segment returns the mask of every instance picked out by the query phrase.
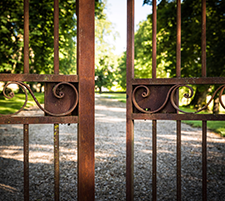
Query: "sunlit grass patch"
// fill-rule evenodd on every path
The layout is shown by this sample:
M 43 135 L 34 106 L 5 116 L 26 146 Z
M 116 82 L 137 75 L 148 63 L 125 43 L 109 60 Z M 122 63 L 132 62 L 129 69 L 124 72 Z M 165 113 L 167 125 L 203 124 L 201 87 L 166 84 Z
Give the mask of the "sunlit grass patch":
M 0 114 L 11 114 L 17 112 L 24 104 L 26 97 L 25 99 L 25 94 L 15 93 L 15 96 L 13 98 L 9 99 L 8 99 L 1 95 L 0 98 Z M 31 95 L 29 93 L 28 96 L 28 100 L 25 108 L 32 107 L 30 106 L 35 106 L 36 104 Z M 44 103 L 44 94 L 42 93 L 34 93 L 34 94 L 40 104 Z
M 98 94 L 102 97 L 116 99 L 121 102 L 126 102 L 126 93 L 101 93 L 103 94 Z

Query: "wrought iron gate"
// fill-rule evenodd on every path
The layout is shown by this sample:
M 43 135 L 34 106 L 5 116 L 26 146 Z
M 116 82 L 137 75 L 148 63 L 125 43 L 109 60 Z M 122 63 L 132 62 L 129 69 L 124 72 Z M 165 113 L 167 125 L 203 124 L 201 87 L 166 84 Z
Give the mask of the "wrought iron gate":
M 221 121 L 225 121 L 225 115 L 221 114 L 217 115 L 211 114 L 197 114 L 200 110 L 194 113 L 186 113 L 179 109 L 177 92 L 181 86 L 187 86 L 192 92 L 192 88 L 187 85 L 202 84 L 218 84 L 220 86 L 215 92 L 210 101 L 211 102 L 215 95 L 220 92 L 219 96 L 221 106 L 225 109 L 225 105 L 222 101 L 222 95 L 225 89 L 225 77 L 207 77 L 206 74 L 206 0 L 202 0 L 202 66 L 202 77 L 194 78 L 181 78 L 181 1 L 177 0 L 177 26 L 176 67 L 176 78 L 172 78 L 160 79 L 156 77 L 156 70 L 157 66 L 156 61 L 156 30 L 157 22 L 156 18 L 157 14 L 156 4 L 156 0 L 152 0 L 152 18 L 152 79 L 134 79 L 134 0 L 127 0 L 127 117 L 126 140 L 127 151 L 126 166 L 126 189 L 127 200 L 133 200 L 134 184 L 134 120 L 152 120 L 152 199 L 157 200 L 157 129 L 157 120 L 176 120 L 177 130 L 177 159 L 176 163 L 177 167 L 177 200 L 181 200 L 181 120 L 202 120 L 202 190 L 203 200 L 207 200 L 207 121 L 217 120 Z M 208 106 L 201 108 L 204 109 Z
M 54 177 L 55 185 L 54 190 L 55 196 L 55 200 L 59 200 L 59 123 L 78 123 L 78 200 L 85 200 L 89 201 L 94 199 L 94 16 L 95 2 L 92 0 L 76 0 L 77 8 L 77 68 L 78 70 L 77 75 L 59 75 L 59 0 L 54 0 L 54 74 L 49 75 L 33 74 L 29 74 L 29 0 L 24 0 L 24 74 L 0 74 L 0 81 L 7 82 L 5 88 L 12 83 L 19 85 L 23 90 L 26 96 L 25 102 L 22 108 L 14 114 L 19 112 L 25 107 L 27 100 L 27 89 L 31 93 L 39 108 L 45 112 L 45 116 L 35 117 L 20 117 L 12 115 L 0 115 L 0 124 L 24 124 L 24 200 L 29 200 L 29 124 L 54 124 Z M 44 108 L 39 104 L 28 85 L 24 82 L 41 82 L 45 84 L 45 104 Z M 13 98 L 13 92 L 9 95 L 5 94 L 6 97 Z

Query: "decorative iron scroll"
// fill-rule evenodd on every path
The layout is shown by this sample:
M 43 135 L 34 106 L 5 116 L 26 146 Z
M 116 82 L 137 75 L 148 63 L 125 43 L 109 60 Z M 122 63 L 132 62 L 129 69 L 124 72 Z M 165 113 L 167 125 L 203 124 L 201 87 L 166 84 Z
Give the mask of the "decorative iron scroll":
M 53 93 L 56 98 L 61 99 L 65 96 L 64 92 L 61 90 L 64 89 L 59 86 L 63 85 L 67 85 L 71 87 L 74 91 L 76 95 L 76 99 L 74 105 L 67 111 L 59 114 L 55 113 L 53 113 L 43 108 L 36 98 L 34 94 L 28 85 L 22 82 L 10 82 L 6 84 L 3 89 L 3 95 L 8 99 L 10 99 L 14 97 L 14 92 L 10 92 L 7 96 L 6 92 L 6 88 L 11 84 L 16 84 L 20 86 L 25 94 L 25 101 L 22 107 L 16 112 L 12 114 L 0 114 L 2 116 L 8 116 L 15 115 L 22 111 L 26 105 L 27 104 L 28 96 L 27 90 L 28 90 L 33 98 L 37 105 L 41 110 L 49 115 L 54 116 L 65 116 L 71 113 L 76 107 L 78 103 L 78 92 L 74 85 L 70 83 L 66 82 L 62 82 L 55 85 L 53 89 Z
M 222 100 L 222 96 L 225 89 L 225 84 L 221 86 L 215 91 L 210 99 L 206 105 L 198 110 L 194 112 L 186 112 L 180 109 L 176 103 L 176 99 L 175 92 L 181 87 L 187 87 L 190 91 L 190 93 L 185 93 L 184 96 L 186 98 L 191 98 L 193 95 L 193 89 L 191 86 L 185 85 L 175 85 L 170 88 L 165 99 L 165 100 L 161 106 L 157 109 L 153 111 L 144 110 L 146 109 L 140 107 L 135 98 L 136 91 L 140 88 L 144 88 L 146 90 L 142 93 L 142 97 L 145 98 L 146 98 L 150 96 L 150 91 L 148 87 L 144 85 L 137 86 L 133 91 L 132 97 L 133 103 L 137 110 L 138 110 L 141 112 L 149 114 L 156 113 L 163 109 L 170 98 L 171 103 L 174 108 L 179 111 L 183 113 L 192 114 L 197 113 L 203 110 L 205 110 L 212 101 L 218 92 L 220 91 L 219 96 L 219 101 L 223 108 L 225 109 L 225 105 Z

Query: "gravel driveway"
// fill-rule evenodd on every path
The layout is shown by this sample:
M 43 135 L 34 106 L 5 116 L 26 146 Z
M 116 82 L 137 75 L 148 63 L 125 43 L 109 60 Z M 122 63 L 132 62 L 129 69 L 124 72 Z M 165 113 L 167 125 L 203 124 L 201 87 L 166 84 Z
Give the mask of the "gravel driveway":
M 95 156 L 95 172 L 96 176 L 95 180 L 96 200 L 125 200 L 126 134 L 126 125 L 125 104 L 111 99 L 106 99 L 96 96 L 96 108 L 95 147 L 96 151 Z M 54 177 L 53 156 L 53 125 L 30 125 L 30 200 L 42 200 L 44 201 L 53 200 Z M 23 200 L 23 129 L 22 125 L 0 125 L 0 200 L 4 201 Z M 158 200 L 176 200 L 176 125 L 174 121 L 158 121 L 157 126 L 157 192 Z M 202 196 L 201 189 L 201 176 L 202 172 L 201 165 L 201 130 L 182 124 L 182 200 L 192 201 L 193 200 L 200 201 Z M 152 144 L 151 121 L 135 121 L 135 175 L 134 190 L 135 200 L 151 200 Z M 77 196 L 77 189 L 76 185 L 77 175 L 77 124 L 60 125 L 60 192 L 61 200 L 76 200 Z M 208 200 L 225 201 L 225 139 L 216 134 L 208 131 L 208 196 Z M 40 115 L 43 113 L 33 107 L 30 111 L 26 111 L 26 115 Z

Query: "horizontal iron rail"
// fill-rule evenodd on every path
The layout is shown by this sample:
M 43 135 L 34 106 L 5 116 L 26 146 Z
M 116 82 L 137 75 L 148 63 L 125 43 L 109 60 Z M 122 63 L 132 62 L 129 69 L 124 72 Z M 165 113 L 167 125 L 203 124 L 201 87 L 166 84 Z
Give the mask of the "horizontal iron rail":
M 195 120 L 208 121 L 206 120 L 213 121 L 224 121 L 225 119 L 225 115 L 223 114 L 168 114 L 162 113 L 152 114 L 134 113 L 132 115 L 132 119 L 141 120 L 141 119 L 144 120 Z
M 21 81 L 38 82 L 78 82 L 79 78 L 78 79 L 78 75 L 64 75 L 46 74 L 0 74 L 0 81 L 5 81 L 3 82 L 10 81 Z
M 225 82 L 225 77 L 196 77 L 194 78 L 166 78 L 148 79 L 133 79 L 132 82 L 133 85 L 163 85 L 180 84 L 224 84 Z
M 63 124 L 72 123 L 79 123 L 79 121 L 78 116 L 67 116 L 61 117 L 43 116 L 39 116 L 33 117 L 35 116 L 27 117 L 11 117 L 13 116 L 7 117 L 4 116 L 0 117 L 0 124 L 54 124 L 59 123 Z

